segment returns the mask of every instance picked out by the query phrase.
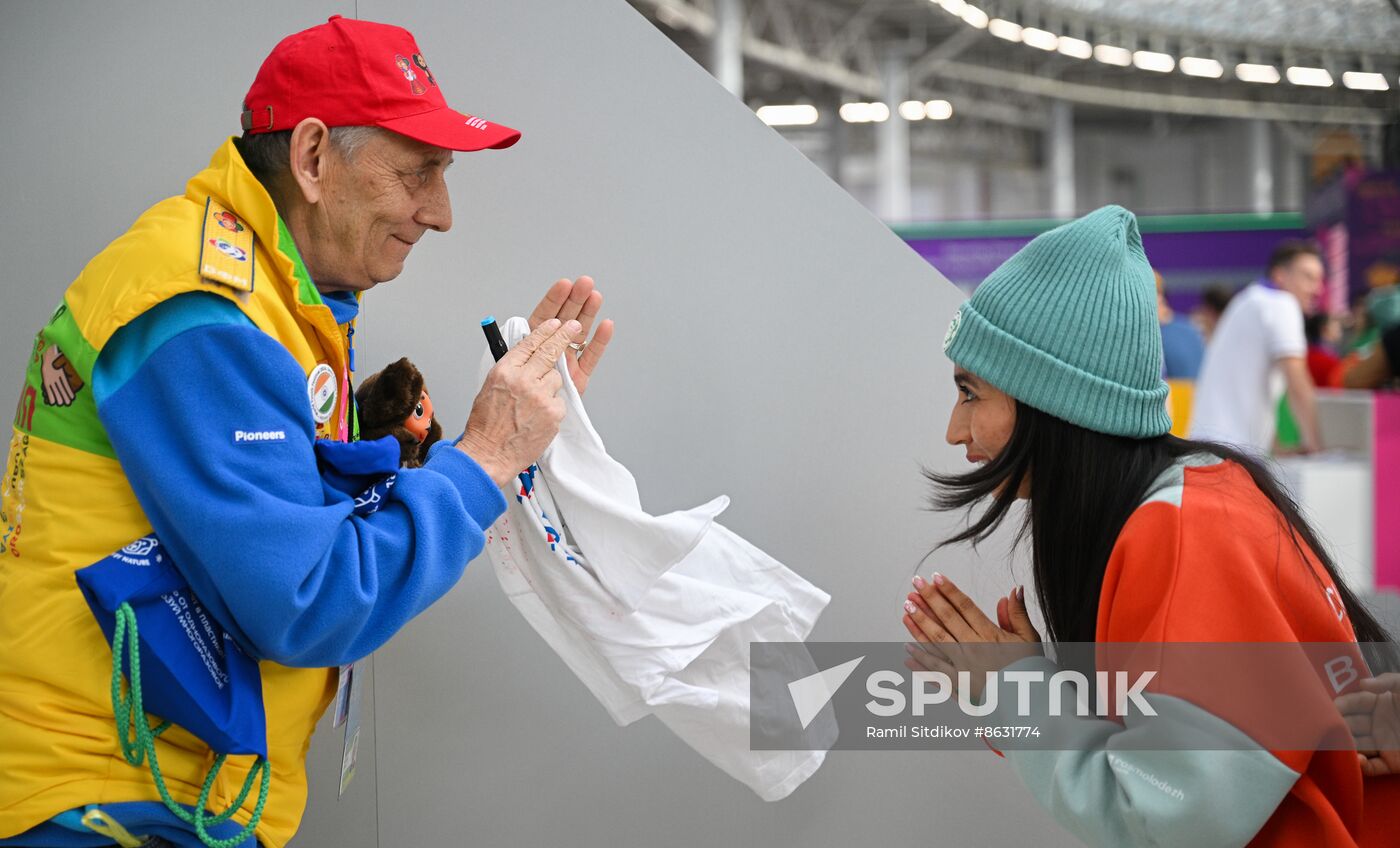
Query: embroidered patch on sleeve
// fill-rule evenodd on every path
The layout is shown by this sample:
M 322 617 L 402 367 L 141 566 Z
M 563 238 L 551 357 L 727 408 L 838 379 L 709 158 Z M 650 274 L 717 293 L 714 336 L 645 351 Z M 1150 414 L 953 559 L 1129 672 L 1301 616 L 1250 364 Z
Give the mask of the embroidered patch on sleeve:
M 206 202 L 206 212 L 201 234 L 199 267 L 202 278 L 228 286 L 242 292 L 252 292 L 254 287 L 254 262 L 255 238 L 251 228 L 223 206 L 209 198 Z

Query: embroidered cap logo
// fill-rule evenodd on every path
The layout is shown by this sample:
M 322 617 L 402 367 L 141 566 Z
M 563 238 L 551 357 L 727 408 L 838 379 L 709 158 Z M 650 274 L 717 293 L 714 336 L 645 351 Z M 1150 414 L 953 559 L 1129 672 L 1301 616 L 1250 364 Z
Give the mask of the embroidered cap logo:
M 421 95 L 426 92 L 426 88 L 418 81 L 418 76 L 409 60 L 400 54 L 396 54 L 394 58 L 394 62 L 410 85 L 411 92 L 415 95 Z
M 962 315 L 962 307 L 959 307 L 949 324 L 943 343 L 943 350 L 945 354 L 953 342 L 959 329 Z
M 430 85 L 436 86 L 435 78 L 429 69 L 425 59 L 422 53 L 414 53 L 412 57 L 413 62 L 423 73 Z

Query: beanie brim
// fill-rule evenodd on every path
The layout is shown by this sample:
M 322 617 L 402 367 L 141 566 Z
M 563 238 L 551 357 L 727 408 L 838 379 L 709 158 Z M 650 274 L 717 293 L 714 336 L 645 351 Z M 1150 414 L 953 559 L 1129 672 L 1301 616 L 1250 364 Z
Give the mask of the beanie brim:
M 1167 434 L 1172 427 L 1165 405 L 1169 387 L 1162 381 L 1148 391 L 1125 386 L 1079 369 L 1001 330 L 977 312 L 969 301 L 960 308 L 945 344 L 945 353 L 952 362 L 1012 397 L 1036 409 L 1091 431 L 1133 438 L 1150 438 Z

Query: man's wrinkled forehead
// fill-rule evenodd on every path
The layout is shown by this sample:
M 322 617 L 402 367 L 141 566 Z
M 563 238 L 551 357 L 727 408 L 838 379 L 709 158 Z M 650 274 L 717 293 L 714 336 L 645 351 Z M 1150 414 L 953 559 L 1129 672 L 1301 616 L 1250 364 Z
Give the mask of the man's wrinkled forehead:
M 429 144 L 386 130 L 381 133 L 381 151 L 391 156 L 396 163 L 403 165 L 415 165 L 420 167 L 439 166 L 445 169 L 453 163 L 455 156 L 454 150 Z

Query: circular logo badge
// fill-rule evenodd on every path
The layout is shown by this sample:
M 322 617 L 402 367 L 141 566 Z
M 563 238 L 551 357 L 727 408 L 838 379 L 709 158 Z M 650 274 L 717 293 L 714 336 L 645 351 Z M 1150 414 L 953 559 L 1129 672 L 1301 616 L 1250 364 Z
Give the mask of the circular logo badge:
M 223 228 L 236 233 L 241 232 L 245 229 L 235 216 L 225 210 L 217 214 L 214 219 L 219 226 Z
M 953 342 L 959 329 L 962 315 L 962 308 L 961 305 L 953 317 L 947 329 L 943 343 L 943 350 L 945 354 Z
M 242 249 L 221 238 L 211 238 L 208 242 L 221 252 L 230 257 L 238 261 L 247 261 L 247 255 Z
M 319 424 L 323 424 L 330 420 L 336 406 L 337 394 L 336 380 L 334 372 L 329 365 L 323 363 L 316 366 L 308 376 L 307 389 L 313 419 Z

